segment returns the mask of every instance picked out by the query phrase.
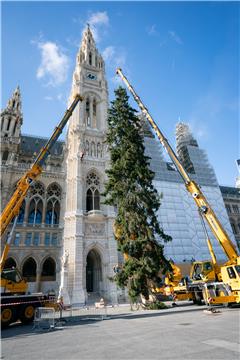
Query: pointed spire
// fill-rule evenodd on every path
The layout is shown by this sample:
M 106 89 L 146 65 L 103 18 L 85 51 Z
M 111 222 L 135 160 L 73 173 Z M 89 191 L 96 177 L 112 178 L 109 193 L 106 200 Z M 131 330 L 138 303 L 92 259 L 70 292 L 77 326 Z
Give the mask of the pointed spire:
M 89 24 L 87 22 L 87 25 L 83 33 L 81 44 L 77 57 L 77 64 L 85 64 L 92 67 L 105 70 L 104 69 L 104 63 L 102 57 L 98 52 L 91 28 Z
M 13 93 L 12 97 L 9 100 L 7 104 L 8 111 L 9 110 L 13 110 L 12 111 L 21 113 L 21 94 L 19 85 L 18 85 Z
M 189 125 L 182 122 L 178 122 L 176 126 L 176 138 L 177 146 L 186 145 L 198 146 L 198 144 L 196 140 L 190 130 Z

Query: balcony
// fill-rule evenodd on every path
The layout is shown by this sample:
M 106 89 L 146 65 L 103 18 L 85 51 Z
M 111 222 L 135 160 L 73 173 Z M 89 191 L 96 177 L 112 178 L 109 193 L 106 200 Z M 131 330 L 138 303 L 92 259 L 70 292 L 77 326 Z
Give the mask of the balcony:
M 92 211 L 88 211 L 84 214 L 90 218 L 94 218 L 96 220 L 100 220 L 104 218 L 106 216 L 102 213 L 104 212 L 100 210 L 90 210 Z

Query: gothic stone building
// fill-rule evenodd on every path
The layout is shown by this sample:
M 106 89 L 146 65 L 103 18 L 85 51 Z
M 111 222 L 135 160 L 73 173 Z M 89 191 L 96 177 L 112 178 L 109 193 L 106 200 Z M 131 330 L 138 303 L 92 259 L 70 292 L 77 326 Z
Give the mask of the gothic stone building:
M 31 187 L 21 209 L 8 260 L 7 265 L 16 265 L 29 282 L 29 290 L 46 292 L 51 290 L 60 291 L 66 304 L 81 304 L 100 296 L 114 302 L 123 300 L 125 295 L 109 279 L 113 274 L 113 267 L 123 259 L 117 251 L 112 227 L 115 216 L 114 208 L 102 204 L 101 194 L 106 180 L 105 170 L 109 164 L 109 155 L 104 142 L 107 128 L 108 93 L 104 62 L 96 47 L 91 31 L 88 27 L 85 31 L 77 57 L 69 103 L 76 92 L 84 96 L 84 101 L 77 106 L 70 120 L 65 143 L 60 141 L 56 143 L 40 177 Z M 173 241 L 165 246 L 166 255 L 177 263 L 188 266 L 192 259 L 208 259 L 209 255 L 204 233 L 197 209 L 178 174 L 171 163 L 164 160 L 162 148 L 143 119 L 144 138 L 146 153 L 151 159 L 151 167 L 155 174 L 154 184 L 158 191 L 163 194 L 162 204 L 159 210 L 159 221 L 166 233 L 172 236 Z M 47 139 L 21 134 L 22 117 L 20 91 L 18 87 L 1 115 L 1 180 L 2 208 L 6 205 L 19 179 L 33 162 L 34 157 Z M 231 238 L 233 239 L 231 228 L 217 180 L 213 169 L 209 163 L 205 152 L 200 148 L 185 124 L 178 124 L 176 135 L 178 154 L 186 169 L 201 187 Z M 222 262 L 225 258 L 217 241 L 210 234 L 217 257 Z

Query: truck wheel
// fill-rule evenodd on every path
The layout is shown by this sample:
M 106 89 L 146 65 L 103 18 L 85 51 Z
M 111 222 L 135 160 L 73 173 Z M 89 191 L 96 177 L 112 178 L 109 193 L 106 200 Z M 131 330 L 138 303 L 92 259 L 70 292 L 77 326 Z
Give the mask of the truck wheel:
M 193 303 L 197 305 L 202 305 L 202 299 L 200 295 L 199 294 L 198 290 L 195 290 L 194 293 L 193 299 Z
M 23 307 L 20 313 L 20 319 L 22 323 L 27 324 L 33 321 L 34 320 L 35 308 L 33 305 L 27 305 Z
M 15 321 L 15 312 L 13 308 L 9 307 L 4 307 L 1 311 L 1 324 L 2 328 L 4 328 L 8 326 L 10 324 Z

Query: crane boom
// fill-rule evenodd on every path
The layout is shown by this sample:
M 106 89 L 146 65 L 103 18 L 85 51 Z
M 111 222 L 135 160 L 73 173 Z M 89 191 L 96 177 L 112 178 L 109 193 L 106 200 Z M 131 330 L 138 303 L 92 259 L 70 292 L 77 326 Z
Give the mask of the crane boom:
M 12 219 L 18 215 L 20 209 L 24 199 L 31 184 L 42 172 L 44 164 L 49 154 L 51 149 L 56 142 L 65 126 L 72 114 L 79 101 L 81 101 L 84 99 L 78 94 L 77 94 L 69 108 L 66 111 L 62 119 L 55 129 L 52 135 L 45 145 L 40 151 L 33 164 L 30 169 L 26 172 L 18 182 L 17 187 L 10 200 L 4 209 L 0 217 L 0 222 L 1 236 L 3 235 Z M 9 246 L 8 242 L 5 246 L 4 251 L 1 258 L 0 266 L 2 271 L 8 252 Z
M 137 94 L 134 89 L 130 84 L 128 80 L 123 74 L 121 69 L 117 68 L 116 72 L 124 82 L 140 108 L 142 112 L 146 117 L 161 143 L 174 163 L 177 170 L 181 176 L 184 181 L 187 190 L 192 196 L 199 210 L 209 225 L 213 233 L 220 244 L 230 263 L 237 263 L 238 254 L 233 243 L 232 242 L 224 229 L 221 224 L 213 210 L 207 201 L 205 197 L 197 183 L 191 179 L 186 171 L 180 162 L 177 156 L 167 140 L 153 119 L 148 110 L 143 103 L 140 98 Z

